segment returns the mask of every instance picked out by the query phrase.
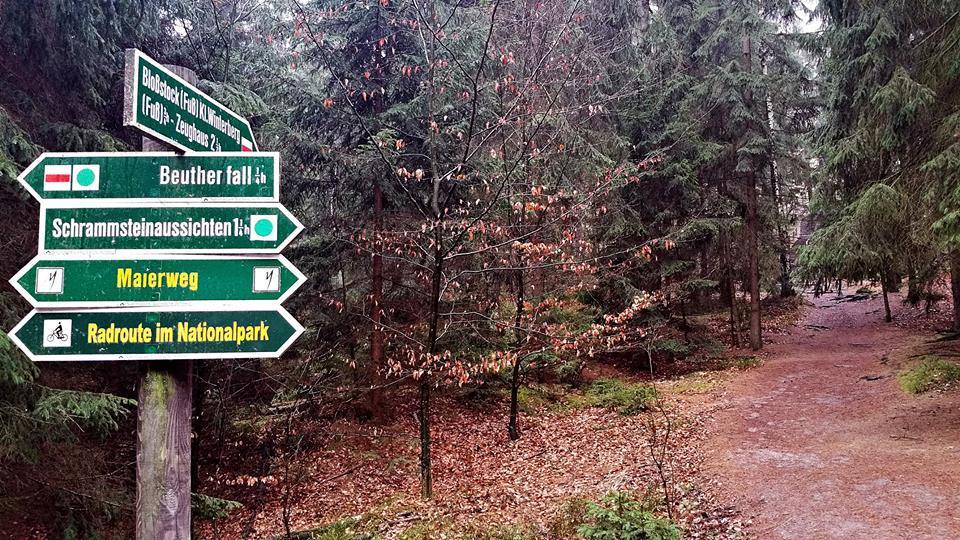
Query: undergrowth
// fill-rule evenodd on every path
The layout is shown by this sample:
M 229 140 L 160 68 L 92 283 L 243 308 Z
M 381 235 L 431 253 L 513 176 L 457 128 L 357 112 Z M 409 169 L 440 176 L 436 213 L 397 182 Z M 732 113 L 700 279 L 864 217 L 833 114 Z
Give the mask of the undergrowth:
M 581 398 L 586 406 L 601 407 L 614 409 L 623 415 L 633 415 L 646 410 L 649 405 L 656 397 L 654 388 L 648 384 L 626 382 L 618 379 L 598 379 L 589 385 Z
M 587 510 L 587 523 L 578 528 L 578 534 L 589 540 L 680 540 L 680 529 L 669 520 L 656 516 L 652 511 L 651 505 L 635 500 L 630 494 L 623 492 L 612 492 L 603 498 L 600 503 L 589 503 Z
M 565 410 L 598 407 L 614 409 L 623 415 L 634 415 L 646 410 L 655 397 L 653 386 L 641 383 L 633 383 L 617 379 L 599 379 L 586 386 L 582 393 L 573 392 L 561 385 L 532 385 L 520 388 L 518 398 L 519 405 L 522 411 L 530 413 L 542 410 L 564 411 Z
M 960 365 L 935 356 L 927 356 L 917 365 L 899 374 L 898 381 L 902 389 L 909 394 L 918 394 L 933 390 L 940 389 L 960 380 Z

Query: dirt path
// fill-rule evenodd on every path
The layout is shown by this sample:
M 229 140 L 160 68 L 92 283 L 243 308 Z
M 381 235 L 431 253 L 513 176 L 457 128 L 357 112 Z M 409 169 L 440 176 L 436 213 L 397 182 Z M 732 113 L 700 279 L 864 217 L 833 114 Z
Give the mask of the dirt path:
M 762 539 L 839 539 L 960 538 L 960 392 L 915 396 L 904 395 L 897 386 L 892 359 L 905 347 L 922 339 L 918 334 L 882 322 L 881 300 L 837 303 L 831 295 L 814 301 L 803 321 L 787 336 L 777 336 L 767 348 L 770 357 L 759 367 L 728 383 L 722 410 L 717 413 L 707 464 L 709 471 L 718 474 L 747 518 L 753 519 L 752 536 Z

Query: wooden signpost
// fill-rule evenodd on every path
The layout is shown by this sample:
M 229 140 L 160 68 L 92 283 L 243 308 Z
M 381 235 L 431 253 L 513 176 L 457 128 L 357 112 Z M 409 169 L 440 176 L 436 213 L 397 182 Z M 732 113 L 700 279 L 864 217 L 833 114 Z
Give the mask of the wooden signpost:
M 9 281 L 36 308 L 8 334 L 33 361 L 140 360 L 143 366 L 138 393 L 136 537 L 141 540 L 182 540 L 191 535 L 191 421 L 194 359 L 278 358 L 304 330 L 280 304 L 304 282 L 306 277 L 278 253 L 304 228 L 279 202 L 279 155 L 258 151 L 249 122 L 195 87 L 196 75 L 186 68 L 162 65 L 136 50 L 127 50 L 124 123 L 144 131 L 143 153 L 43 153 L 18 179 L 41 204 L 39 254 Z

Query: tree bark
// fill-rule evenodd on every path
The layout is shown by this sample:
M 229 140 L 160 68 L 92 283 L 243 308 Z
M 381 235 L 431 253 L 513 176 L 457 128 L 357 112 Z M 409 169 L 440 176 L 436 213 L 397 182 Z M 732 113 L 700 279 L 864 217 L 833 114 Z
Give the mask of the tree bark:
M 430 399 L 431 389 L 431 377 L 424 373 L 419 382 L 419 404 L 418 408 L 419 434 L 421 452 L 420 459 L 421 497 L 426 500 L 432 498 L 431 440 L 429 420 Z
M 424 500 L 432 498 L 431 441 L 429 407 L 430 409 L 431 377 L 427 372 L 421 376 L 419 387 L 420 392 L 418 412 L 420 445 L 421 449 L 420 460 L 421 495 Z M 436 240 L 435 259 L 432 279 L 430 324 L 428 338 L 428 351 L 432 360 L 432 355 L 436 353 L 439 330 L 439 317 L 441 286 L 443 266 L 443 255 L 439 227 L 436 227 Z M 424 366 L 424 370 L 431 370 L 432 366 Z
M 515 307 L 516 311 L 514 323 L 514 327 L 515 349 L 517 353 L 517 357 L 514 362 L 511 379 L 511 395 L 510 410 L 508 426 L 508 432 L 511 440 L 515 440 L 519 439 L 520 435 L 518 423 L 519 407 L 518 403 L 521 371 L 521 355 L 518 353 L 523 341 L 523 336 L 521 330 L 521 325 L 523 310 L 525 287 L 523 276 L 523 270 L 517 268 L 516 273 L 516 288 Z
M 381 372 L 384 365 L 384 342 L 382 325 L 383 309 L 383 267 L 382 246 L 383 214 L 383 195 L 382 190 L 378 182 L 374 182 L 373 192 L 374 198 L 374 214 L 373 218 L 374 232 L 374 250 L 372 259 L 371 278 L 371 317 L 372 325 L 370 339 L 370 360 L 368 368 L 368 379 L 370 386 L 370 391 L 368 395 L 368 405 L 371 417 L 377 422 L 383 418 L 383 396 Z
M 770 165 L 771 187 L 771 193 L 773 198 L 776 213 L 775 217 L 777 223 L 778 246 L 780 269 L 780 296 L 785 298 L 796 295 L 791 282 L 788 255 L 788 240 L 786 230 L 784 226 L 779 194 L 779 177 L 776 170 L 776 163 L 772 159 Z
M 949 252 L 951 280 L 951 286 L 953 313 L 953 329 L 960 333 L 960 249 L 954 249 Z
M 880 266 L 880 289 L 883 293 L 883 320 L 887 322 L 893 322 L 893 317 L 890 312 L 890 300 L 888 297 L 888 292 L 890 289 L 887 279 L 888 272 L 886 263 Z
M 885 277 L 885 272 L 881 272 L 880 279 L 882 293 L 884 305 L 885 315 L 885 322 L 889 323 L 892 322 L 892 316 L 888 296 L 888 288 L 887 281 Z
M 730 248 L 729 234 L 725 227 L 721 227 L 720 234 L 721 252 L 723 271 L 723 278 L 720 284 L 726 286 L 721 288 L 721 298 L 725 298 L 729 311 L 729 321 L 732 344 L 735 348 L 740 346 L 739 331 L 739 320 L 736 302 L 736 286 L 733 277 L 732 263 L 729 252 Z
M 760 303 L 759 276 L 758 215 L 758 203 L 755 176 L 751 175 L 747 186 L 748 198 L 746 222 L 748 238 L 748 262 L 750 305 L 750 341 L 751 349 L 758 350 L 762 347 Z
M 759 232 L 758 213 L 757 175 L 756 171 L 751 171 L 747 174 L 746 191 L 746 215 L 748 262 L 748 279 L 750 298 L 750 342 L 752 350 L 758 350 L 762 347 L 759 280 L 759 247 L 758 236 Z M 745 71 L 749 73 L 752 69 L 752 41 L 749 35 L 745 35 L 742 40 L 743 66 Z M 753 96 L 748 87 L 745 94 L 745 100 L 748 107 L 752 107 Z

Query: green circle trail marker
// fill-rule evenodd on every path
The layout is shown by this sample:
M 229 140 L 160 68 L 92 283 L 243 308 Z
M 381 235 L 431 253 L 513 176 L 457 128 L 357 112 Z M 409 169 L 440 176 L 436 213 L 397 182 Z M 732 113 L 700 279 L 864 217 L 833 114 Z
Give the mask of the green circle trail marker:
M 82 186 L 87 187 L 92 185 L 96 179 L 96 175 L 92 170 L 88 169 L 81 169 L 77 174 L 76 179 L 77 183 Z
M 272 233 L 274 228 L 273 224 L 270 220 L 264 219 L 259 219 L 255 225 L 255 231 L 257 235 L 262 236 L 268 236 Z

